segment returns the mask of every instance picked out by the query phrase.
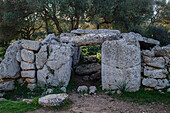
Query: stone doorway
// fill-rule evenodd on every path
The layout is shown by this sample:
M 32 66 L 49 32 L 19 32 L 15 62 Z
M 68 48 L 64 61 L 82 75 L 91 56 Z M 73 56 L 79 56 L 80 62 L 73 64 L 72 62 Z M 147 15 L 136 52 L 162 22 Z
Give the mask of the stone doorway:
M 93 45 L 91 46 L 82 46 L 78 48 L 81 49 L 81 54 L 78 53 L 79 56 L 80 54 L 79 63 L 78 61 L 75 65 L 75 63 L 78 58 L 77 59 L 73 57 L 73 70 L 74 70 L 72 74 L 72 78 L 77 82 L 79 86 L 85 85 L 88 86 L 96 86 L 101 85 L 101 47 L 102 49 L 101 45 Z M 75 49 L 77 50 L 77 46 Z

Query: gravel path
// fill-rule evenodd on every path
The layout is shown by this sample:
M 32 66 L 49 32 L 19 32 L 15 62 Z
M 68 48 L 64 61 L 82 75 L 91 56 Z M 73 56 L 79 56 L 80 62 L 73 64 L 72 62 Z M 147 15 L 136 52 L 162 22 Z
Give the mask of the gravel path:
M 103 94 L 97 95 L 85 95 L 74 93 L 73 92 L 70 96 L 70 98 L 73 102 L 73 104 L 65 111 L 59 111 L 47 108 L 42 108 L 33 112 L 28 112 L 31 113 L 170 113 L 170 106 L 169 106 L 162 104 L 148 104 L 140 105 L 136 103 L 130 102 L 126 102 L 116 99 L 114 99 L 109 96 Z

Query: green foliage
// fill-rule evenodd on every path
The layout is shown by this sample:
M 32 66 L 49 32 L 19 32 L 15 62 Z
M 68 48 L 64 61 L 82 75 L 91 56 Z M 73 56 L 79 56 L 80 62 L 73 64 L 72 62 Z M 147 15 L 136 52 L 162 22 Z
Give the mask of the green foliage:
M 71 80 L 70 80 L 68 85 L 66 89 L 67 89 L 67 93 L 71 93 L 74 89 L 75 91 L 78 86 L 78 84 L 72 77 Z
M 160 26 L 149 26 L 147 32 L 146 32 L 148 37 L 155 39 L 161 42 L 161 45 L 166 45 L 170 43 L 170 37 L 168 35 L 168 30 Z
M 96 55 L 97 53 L 101 53 L 101 46 L 97 46 L 93 45 L 94 46 L 82 46 L 81 49 L 82 53 L 83 51 L 83 55 L 87 56 L 92 55 Z
M 0 113 L 22 113 L 30 111 L 33 111 L 40 108 L 39 104 L 38 103 L 38 98 L 37 98 L 31 103 L 27 104 L 26 102 L 16 101 L 9 101 L 11 100 L 5 101 L 1 101 L 0 104 Z
M 27 87 L 28 84 L 26 82 L 23 84 L 22 85 L 17 82 L 15 82 L 15 85 L 16 89 L 14 91 L 10 92 L 6 92 L 4 96 L 3 97 L 7 99 L 13 100 L 17 100 L 18 96 L 20 98 L 18 99 L 27 98 L 34 98 L 42 95 L 43 91 L 41 88 L 36 88 L 32 91 L 29 89 Z
M 154 26 L 139 26 L 133 27 L 129 30 L 132 32 L 139 33 L 143 36 L 150 38 L 152 38 L 156 40 L 160 41 L 160 42 L 162 46 L 164 45 L 168 45 L 170 41 L 170 39 L 168 29 L 164 28 L 160 26 L 156 26 L 152 25 Z
M 121 95 L 114 94 L 112 95 L 115 99 L 116 98 L 127 101 L 136 102 L 140 104 L 149 103 L 156 102 L 154 103 L 159 103 L 161 102 L 165 104 L 170 105 L 170 97 L 169 93 L 165 93 L 163 94 L 155 90 L 151 91 L 145 91 L 142 87 L 139 91 L 135 92 L 125 92 Z

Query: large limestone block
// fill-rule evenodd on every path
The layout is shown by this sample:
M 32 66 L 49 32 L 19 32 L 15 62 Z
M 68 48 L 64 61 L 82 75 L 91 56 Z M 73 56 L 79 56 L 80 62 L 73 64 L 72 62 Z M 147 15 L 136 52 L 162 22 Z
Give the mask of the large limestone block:
M 143 59 L 145 63 L 149 66 L 152 66 L 156 68 L 164 68 L 165 66 L 165 59 L 162 57 L 153 57 L 143 56 Z
M 48 48 L 50 48 L 50 54 L 48 60 L 46 64 L 50 69 L 54 71 L 54 77 L 52 83 L 53 86 L 59 86 L 57 85 L 67 86 L 70 79 L 71 73 L 72 62 L 73 48 L 69 45 L 52 45 Z
M 43 69 L 37 71 L 37 81 L 39 85 L 43 85 L 47 84 L 51 85 L 53 78 L 54 74 L 53 76 L 52 71 L 51 73 L 46 65 L 44 65 Z
M 126 90 L 129 91 L 133 92 L 139 90 L 141 79 L 141 56 L 140 47 L 138 42 L 134 40 L 133 41 L 129 41 L 122 39 L 121 40 L 109 41 L 104 42 L 102 46 L 102 85 L 103 89 L 111 90 L 114 89 L 118 89 L 124 86 L 126 86 Z
M 19 77 L 19 75 L 20 67 L 18 62 L 16 58 L 17 52 L 21 50 L 22 49 L 21 45 L 21 41 L 17 41 L 15 42 L 11 45 L 10 45 L 6 51 L 5 56 L 5 57 L 1 63 L 0 66 L 0 79 L 5 78 L 15 78 Z
M 21 56 L 22 60 L 28 62 L 33 63 L 35 58 L 34 52 L 29 50 L 23 49 L 21 51 Z
M 22 40 L 22 47 L 26 49 L 31 50 L 38 51 L 40 47 L 40 42 L 38 41 L 24 40 Z
M 109 40 L 115 40 L 119 39 L 119 35 L 115 34 L 117 33 L 112 33 L 106 34 L 108 33 L 104 33 L 102 34 L 90 34 L 81 36 L 77 36 L 69 37 L 70 36 L 61 37 L 61 42 L 64 43 L 70 43 L 74 46 L 80 46 L 95 45 L 99 45 L 103 43 L 104 41 Z
M 62 93 L 60 94 L 53 94 L 47 95 L 43 97 L 39 98 L 39 99 L 38 103 L 43 106 L 45 107 L 50 106 L 58 106 L 63 103 L 64 103 L 65 100 L 68 99 L 68 94 Z
M 36 65 L 37 69 L 38 69 L 42 68 L 47 61 L 48 54 L 47 51 L 47 45 L 43 45 L 45 46 L 42 46 L 38 53 L 36 55 Z
M 142 81 L 142 85 L 149 87 L 156 87 L 158 83 L 159 82 L 155 79 L 151 78 L 144 78 Z
M 100 71 L 101 67 L 102 66 L 98 63 L 93 63 L 89 64 L 84 64 L 77 67 L 75 71 L 78 75 L 86 75 L 94 73 L 98 71 Z
M 35 70 L 35 64 L 34 63 L 30 63 L 22 61 L 21 62 L 21 69 L 24 70 Z
M 98 29 L 88 30 L 80 29 L 76 29 L 78 30 L 72 30 L 71 33 L 78 34 L 78 35 L 81 34 L 100 34 L 107 33 L 105 34 L 113 33 L 117 33 L 115 34 L 120 35 L 120 31 L 118 30 L 102 29 Z
M 145 66 L 144 69 L 144 76 L 151 78 L 166 78 L 166 76 L 168 73 L 167 69 L 157 69 L 150 67 Z
M 28 78 L 26 77 L 31 78 L 35 78 L 35 70 L 30 70 L 32 71 L 21 71 L 21 76 L 24 78 Z
M 14 80 L 9 80 L 11 81 L 0 81 L 0 91 L 10 91 L 14 90 L 15 86 L 14 85 Z

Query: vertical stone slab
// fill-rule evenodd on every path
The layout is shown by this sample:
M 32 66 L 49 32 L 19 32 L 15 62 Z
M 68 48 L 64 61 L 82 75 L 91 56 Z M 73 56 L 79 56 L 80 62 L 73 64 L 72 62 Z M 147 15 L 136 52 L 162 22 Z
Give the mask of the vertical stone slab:
M 139 42 L 133 39 L 132 40 L 120 39 L 122 40 L 106 41 L 104 42 L 102 46 L 102 85 L 103 89 L 110 90 L 119 89 L 125 87 L 125 90 L 128 91 L 133 92 L 139 90 L 139 89 L 141 82 L 141 55 Z

